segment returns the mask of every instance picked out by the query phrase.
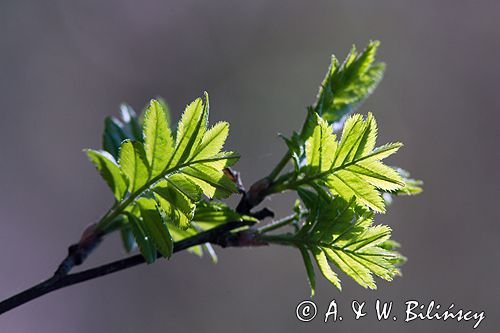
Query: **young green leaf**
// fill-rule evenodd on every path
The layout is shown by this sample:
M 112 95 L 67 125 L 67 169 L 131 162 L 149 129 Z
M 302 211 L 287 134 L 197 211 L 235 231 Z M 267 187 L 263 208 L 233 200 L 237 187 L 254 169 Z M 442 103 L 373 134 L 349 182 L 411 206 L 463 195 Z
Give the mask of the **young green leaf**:
M 324 119 L 317 115 L 312 116 L 316 124 L 312 129 L 312 134 L 305 143 L 306 148 L 307 166 L 305 178 L 302 182 L 309 185 L 326 185 L 331 192 L 348 200 L 354 196 L 359 204 L 370 208 L 377 212 L 385 212 L 385 205 L 379 190 L 391 191 L 403 188 L 405 184 L 403 180 L 395 170 L 382 164 L 380 160 L 390 155 L 398 150 L 401 144 L 390 144 L 374 149 L 376 139 L 377 129 L 375 120 L 370 112 L 366 120 L 359 115 L 351 116 L 345 123 L 341 139 L 338 144 L 331 128 Z
M 233 193 L 237 192 L 236 186 L 222 171 L 205 164 L 200 164 L 184 168 L 183 173 L 193 182 L 198 185 L 209 198 L 223 198 L 227 197 Z
M 397 195 L 414 195 L 418 194 L 422 192 L 422 189 L 423 181 L 410 178 L 410 173 L 407 171 L 403 169 L 395 167 L 396 168 L 392 168 L 399 174 L 403 180 L 406 186 L 400 189 L 392 190 L 387 191 L 389 192 L 389 193 Z
M 134 215 L 129 213 L 128 218 L 131 230 L 142 255 L 148 264 L 153 263 L 156 259 L 157 255 L 155 246 L 152 239 L 148 235 L 147 231 L 141 220 Z
M 166 224 L 165 220 L 156 204 L 154 200 L 145 198 L 141 198 L 136 202 L 139 206 L 142 218 L 142 221 L 144 229 L 148 238 L 150 237 L 158 250 L 164 257 L 170 257 L 173 252 L 173 241 Z
M 130 193 L 132 193 L 138 190 L 145 185 L 149 178 L 150 172 L 143 144 L 136 141 L 125 140 L 122 144 L 120 150 L 120 155 L 119 164 L 122 172 L 128 180 L 128 189 Z
M 200 144 L 192 155 L 192 158 L 195 158 L 199 160 L 206 159 L 218 154 L 221 150 L 225 142 L 229 132 L 229 124 L 226 122 L 220 122 L 216 124 L 205 133 Z
M 137 245 L 130 224 L 125 225 L 127 226 L 123 226 L 120 230 L 120 234 L 122 242 L 123 245 L 127 253 L 131 252 L 136 246 Z
M 120 146 L 123 140 L 125 140 L 127 137 L 122 127 L 123 125 L 116 118 L 112 117 L 106 117 L 104 124 L 104 129 L 102 141 L 103 149 L 108 152 L 116 159 L 118 159 Z
M 382 63 L 376 63 L 375 58 L 379 43 L 378 41 L 372 41 L 368 45 L 361 53 L 357 52 L 354 46 L 345 60 L 341 65 L 334 55 L 330 66 L 318 92 L 317 101 L 313 110 L 330 123 L 334 123 L 336 129 L 340 128 L 343 119 L 357 109 L 360 105 L 375 89 L 381 80 L 386 66 Z
M 340 290 L 341 290 L 340 280 L 339 279 L 337 275 L 331 268 L 329 264 L 326 256 L 324 250 L 319 247 L 314 247 L 312 251 L 317 264 L 321 272 L 326 279 Z
M 163 171 L 167 165 L 169 159 L 173 152 L 173 140 L 169 129 L 165 112 L 161 104 L 155 100 L 151 100 L 149 107 L 146 112 L 144 118 L 144 145 L 146 156 L 150 166 L 151 172 L 151 177 L 155 177 Z
M 167 181 L 178 190 L 181 192 L 193 202 L 196 202 L 200 200 L 203 193 L 200 187 L 193 182 L 185 175 L 181 173 L 175 173 L 166 178 Z
M 172 155 L 168 167 L 182 163 L 188 159 L 190 155 L 194 154 L 200 143 L 206 130 L 208 115 L 208 97 L 206 94 L 206 104 L 204 105 L 200 97 L 187 106 L 178 125 L 176 139 L 175 149 Z
M 300 247 L 307 248 L 311 251 L 321 271 L 325 278 L 340 289 L 340 281 L 328 262 L 333 264 L 365 288 L 376 289 L 376 285 L 372 275 L 374 274 L 386 280 L 391 280 L 394 276 L 399 275 L 399 269 L 395 266 L 401 263 L 402 256 L 394 251 L 389 239 L 392 230 L 388 227 L 383 225 L 373 226 L 373 214 L 366 210 L 355 205 L 353 199 L 349 202 L 339 197 L 335 198 L 300 189 L 299 194 L 304 204 L 309 211 L 306 221 L 292 239 L 293 244 Z
M 155 195 L 168 220 L 175 224 L 179 228 L 184 230 L 190 227 L 190 222 L 193 217 L 196 205 L 185 195 L 170 183 L 165 180 L 161 180 L 154 188 Z
M 142 135 L 140 121 L 133 109 L 128 104 L 123 104 L 120 106 L 121 120 L 115 117 L 106 117 L 105 122 L 105 126 L 103 134 L 103 149 L 112 155 L 117 160 L 118 158 L 120 145 L 124 140 L 129 139 L 135 141 L 142 141 Z
M 91 161 L 96 167 L 99 172 L 111 189 L 115 197 L 118 201 L 124 198 L 127 188 L 127 184 L 121 172 L 119 167 L 115 161 L 112 155 L 105 151 L 99 151 L 88 149 L 84 151 L 88 154 L 87 155 Z
M 298 247 L 301 253 L 303 259 L 307 274 L 309 283 L 311 290 L 311 297 L 314 296 L 316 283 L 315 282 L 315 274 L 311 259 L 307 251 L 303 246 Z
M 308 166 L 312 168 L 316 172 L 323 172 L 331 169 L 337 148 L 336 136 L 333 134 L 333 130 L 327 122 L 320 117 L 316 115 L 316 120 L 317 126 L 314 127 L 311 137 L 306 141 L 305 148 Z
M 140 123 L 139 119 L 135 112 L 130 105 L 124 103 L 120 107 L 120 111 L 122 122 L 122 128 L 126 136 L 125 139 L 129 139 L 137 141 L 142 141 L 142 127 Z
M 236 212 L 232 209 L 225 203 L 213 200 L 213 201 L 206 202 L 202 201 L 203 202 L 198 203 L 194 214 L 193 220 L 196 224 L 202 230 L 207 230 L 219 225 L 232 221 L 249 221 L 253 222 L 258 223 L 258 220 L 250 216 L 242 215 Z
M 88 153 L 112 189 L 119 202 L 115 208 L 119 213 L 130 212 L 136 203 L 142 203 L 140 213 L 136 211 L 134 215 L 141 221 L 142 230 L 135 226 L 132 231 L 135 237 L 146 237 L 153 240 L 156 248 L 165 256 L 170 255 L 171 239 L 168 228 L 176 226 L 180 231 L 186 231 L 191 225 L 196 205 L 204 194 L 210 198 L 227 197 L 238 190 L 235 185 L 224 173 L 222 169 L 236 162 L 240 155 L 234 153 L 221 151 L 228 134 L 228 123 L 220 122 L 207 131 L 208 119 L 208 95 L 205 103 L 199 98 L 187 107 L 179 123 L 175 143 L 170 131 L 164 106 L 160 101 L 152 100 L 145 112 L 143 132 L 140 140 L 130 140 L 139 122 L 136 117 L 129 108 L 122 108 L 123 123 L 114 118 L 110 118 L 110 126 L 104 134 L 114 139 L 111 143 L 119 146 L 119 161 L 117 166 L 112 158 L 103 159 L 107 156 L 92 151 Z M 140 252 L 148 253 L 144 240 L 136 240 L 139 246 L 147 250 Z M 153 206 L 144 208 L 148 204 Z

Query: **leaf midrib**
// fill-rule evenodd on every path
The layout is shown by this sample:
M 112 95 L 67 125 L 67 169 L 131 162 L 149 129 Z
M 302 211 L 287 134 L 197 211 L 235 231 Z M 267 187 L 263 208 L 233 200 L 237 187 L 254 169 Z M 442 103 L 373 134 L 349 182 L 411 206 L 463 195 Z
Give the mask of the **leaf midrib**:
M 352 165 L 356 165 L 358 163 L 362 161 L 370 158 L 378 154 L 396 148 L 393 146 L 389 146 L 385 148 L 380 150 L 374 150 L 368 154 L 364 156 L 340 166 L 333 168 L 299 180 L 289 186 L 296 187 L 324 177 L 330 174 L 334 174 L 335 172 L 343 170 Z

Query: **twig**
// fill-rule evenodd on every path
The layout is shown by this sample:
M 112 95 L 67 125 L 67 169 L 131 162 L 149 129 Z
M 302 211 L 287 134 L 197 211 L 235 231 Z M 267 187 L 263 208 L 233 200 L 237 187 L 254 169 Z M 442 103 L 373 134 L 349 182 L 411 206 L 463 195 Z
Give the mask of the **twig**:
M 8 311 L 53 291 L 69 286 L 110 274 L 145 263 L 144 258 L 140 255 L 133 256 L 80 272 L 66 275 L 56 275 L 28 289 L 5 300 L 0 303 L 0 315 Z M 254 235 L 245 231 L 234 234 L 230 231 L 254 224 L 248 221 L 232 221 L 204 232 L 202 232 L 184 240 L 174 243 L 173 253 L 178 252 L 196 245 L 207 243 L 217 244 L 223 247 L 232 246 L 244 246 L 267 245 L 265 243 L 255 239 Z
M 0 315 L 8 311 L 53 291 L 72 285 L 103 276 L 141 264 L 146 261 L 140 254 L 76 273 L 69 274 L 73 267 L 83 263 L 86 258 L 97 246 L 102 240 L 103 234 L 96 229 L 95 225 L 91 225 L 84 232 L 79 242 L 69 247 L 68 254 L 61 263 L 52 277 L 26 290 L 0 302 Z M 245 221 L 232 221 L 175 243 L 173 253 L 178 252 L 193 246 L 208 243 L 216 244 L 223 247 L 234 246 L 257 246 L 268 244 L 258 239 L 254 230 L 244 230 L 234 234 L 229 231 L 251 225 L 255 222 Z M 226 173 L 231 172 L 234 180 L 238 185 L 242 197 L 236 209 L 239 213 L 254 215 L 260 219 L 275 215 L 266 208 L 252 214 L 250 210 L 260 203 L 267 194 L 270 183 L 265 178 L 252 185 L 249 191 L 245 192 L 239 173 L 227 169 Z

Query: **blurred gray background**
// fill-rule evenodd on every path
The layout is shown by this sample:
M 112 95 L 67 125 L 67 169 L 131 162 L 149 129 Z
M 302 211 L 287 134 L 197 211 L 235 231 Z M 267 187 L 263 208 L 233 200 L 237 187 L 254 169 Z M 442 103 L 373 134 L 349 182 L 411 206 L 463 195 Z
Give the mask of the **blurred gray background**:
M 378 280 L 379 290 L 368 292 L 344 277 L 342 294 L 321 278 L 315 299 L 323 313 L 331 299 L 336 299 L 345 318 L 341 323 L 323 324 L 320 317 L 307 325 L 294 318 L 295 305 L 310 295 L 299 252 L 291 248 L 219 249 L 219 264 L 184 253 L 151 266 L 142 266 L 52 293 L 1 316 L 0 332 L 304 332 L 308 331 L 471 332 L 473 322 L 403 322 L 404 302 L 412 298 L 426 303 L 432 299 L 446 307 L 453 302 L 459 307 L 487 312 L 479 331 L 498 332 L 500 263 L 498 253 L 499 145 L 500 2 L 496 1 L 185 1 L 1 1 L 0 6 L 0 185 L 1 230 L 0 235 L 0 298 L 4 298 L 48 277 L 87 224 L 96 221 L 112 203 L 112 195 L 81 150 L 87 147 L 99 148 L 104 116 L 117 114 L 119 102 L 126 101 L 139 110 L 152 96 L 165 96 L 177 119 L 184 105 L 207 90 L 211 97 L 211 121 L 228 120 L 232 126 L 229 147 L 244 155 L 238 166 L 247 185 L 269 172 L 286 149 L 276 133 L 288 134 L 302 125 L 305 106 L 312 103 L 332 52 L 343 58 L 353 42 L 361 48 L 371 39 L 382 40 L 380 58 L 389 63 L 386 78 L 360 112 L 373 111 L 379 123 L 379 143 L 400 139 L 406 147 L 389 162 L 410 169 L 414 176 L 425 179 L 425 192 L 416 198 L 401 198 L 377 221 L 389 224 L 409 261 L 404 267 L 404 276 L 390 283 Z M 110 237 L 89 260 L 85 268 L 124 256 L 118 237 Z M 377 323 L 372 309 L 375 299 L 392 300 L 400 320 Z M 351 300 L 367 300 L 368 316 L 355 322 L 349 309 Z M 265 201 L 280 215 L 288 214 L 291 196 Z

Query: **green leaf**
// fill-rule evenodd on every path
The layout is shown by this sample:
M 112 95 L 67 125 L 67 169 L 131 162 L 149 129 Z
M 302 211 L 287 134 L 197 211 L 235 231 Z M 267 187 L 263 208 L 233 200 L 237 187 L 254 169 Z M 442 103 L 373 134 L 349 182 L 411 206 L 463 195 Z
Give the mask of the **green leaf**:
M 132 193 L 136 191 L 145 185 L 149 178 L 149 168 L 143 144 L 136 141 L 125 140 L 122 144 L 120 150 L 120 157 L 119 162 L 122 173 L 124 174 L 128 181 L 128 190 Z
M 193 217 L 196 205 L 185 195 L 170 183 L 165 180 L 161 180 L 154 188 L 155 195 L 168 220 L 179 228 L 184 230 L 190 227 L 190 221 Z
M 330 190 L 344 198 L 356 197 L 358 203 L 366 206 L 378 212 L 385 212 L 385 204 L 380 194 L 376 189 L 376 188 L 364 180 L 356 174 L 345 170 L 340 170 L 328 177 L 327 184 Z
M 307 164 L 317 172 L 323 172 L 331 169 L 337 146 L 336 137 L 333 133 L 333 129 L 329 126 L 327 122 L 315 114 L 317 126 L 314 127 L 311 137 L 306 141 L 305 148 L 307 159 Z
M 133 214 L 128 214 L 129 221 L 132 232 L 142 255 L 145 259 L 148 264 L 153 263 L 156 259 L 157 254 L 155 244 L 154 246 L 153 240 L 149 237 L 145 227 L 141 221 Z
M 120 106 L 121 120 L 115 117 L 106 117 L 103 135 L 103 149 L 112 155 L 117 160 L 118 158 L 120 145 L 124 140 L 129 139 L 135 141 L 142 141 L 142 137 L 141 126 L 138 118 L 133 109 L 128 104 L 123 104 Z
M 229 132 L 229 124 L 226 122 L 219 122 L 206 132 L 202 139 L 200 144 L 192 155 L 192 157 L 198 160 L 206 159 L 218 154 L 221 150 L 225 142 Z
M 300 246 L 298 247 L 301 253 L 303 259 L 307 274 L 309 283 L 311 290 L 311 297 L 314 296 L 316 283 L 315 282 L 315 274 L 312 262 L 307 251 L 304 247 Z
M 166 101 L 161 97 L 156 97 L 155 100 L 159 103 L 165 114 L 166 119 L 167 123 L 167 127 L 171 128 L 170 127 L 171 121 L 170 109 Z
M 108 152 L 116 159 L 118 159 L 119 152 L 120 146 L 123 140 L 127 139 L 127 135 L 125 133 L 122 127 L 123 125 L 116 118 L 112 117 L 106 117 L 104 125 L 103 142 L 103 149 Z
M 122 122 L 122 128 L 126 136 L 125 139 L 129 139 L 137 141 L 142 141 L 142 127 L 137 116 L 135 112 L 130 105 L 124 103 L 120 107 L 120 111 Z
M 371 274 L 369 269 L 358 261 L 355 256 L 340 250 L 334 250 L 330 248 L 325 248 L 324 250 L 329 260 L 337 266 L 346 274 L 351 277 L 359 284 L 365 288 L 376 289 L 376 285 Z
M 340 127 L 343 119 L 356 110 L 361 104 L 375 89 L 383 77 L 385 66 L 383 63 L 376 63 L 375 58 L 379 43 L 378 41 L 372 41 L 368 45 L 361 53 L 357 52 L 354 46 L 342 65 L 333 55 L 331 64 L 323 81 L 320 87 L 314 111 L 330 123 L 334 123 L 336 128 Z
M 326 279 L 340 290 L 342 289 L 340 283 L 340 281 L 337 275 L 331 268 L 329 264 L 326 256 L 324 250 L 319 247 L 315 247 L 312 251 L 317 264 L 321 272 Z
M 169 159 L 173 152 L 173 140 L 169 129 L 165 112 L 161 104 L 157 100 L 152 100 L 145 114 L 144 121 L 144 145 L 146 156 L 150 166 L 151 172 L 151 176 L 154 177 L 161 173 L 167 165 Z
M 174 226 L 169 229 L 173 238 L 175 242 L 181 241 L 182 240 L 193 236 L 197 234 L 196 230 L 192 228 L 186 230 L 182 230 L 177 228 Z M 189 252 L 198 256 L 201 257 L 203 256 L 203 246 L 201 245 L 197 245 L 191 247 L 187 249 L 188 251 Z
M 223 202 L 215 201 L 205 202 L 203 201 L 199 203 L 198 202 L 193 219 L 193 222 L 203 230 L 207 230 L 219 225 L 232 221 L 250 221 L 258 223 L 258 220 L 250 216 L 242 215 L 236 212 L 224 203 Z
M 120 229 L 120 233 L 123 246 L 127 253 L 131 252 L 135 247 L 137 245 L 130 224 L 126 224 L 128 225 L 124 226 Z
M 204 105 L 200 97 L 187 106 L 178 125 L 176 139 L 175 149 L 168 165 L 171 166 L 185 162 L 196 150 L 200 143 L 206 130 L 208 115 L 208 97 L 206 94 L 206 105 Z
M 167 181 L 186 196 L 193 202 L 196 202 L 200 200 L 203 193 L 200 187 L 193 182 L 185 175 L 181 173 L 175 173 L 166 178 Z
M 144 124 L 141 140 L 131 140 L 136 134 L 137 125 L 141 123 L 129 107 L 122 107 L 122 121 L 115 118 L 109 118 L 109 124 L 105 134 L 112 139 L 109 143 L 120 147 L 118 166 L 105 160 L 99 164 L 100 170 L 116 194 L 119 201 L 114 208 L 117 213 L 131 212 L 136 203 L 142 203 L 140 212 L 133 211 L 136 217 L 140 215 L 142 230 L 145 235 L 154 241 L 155 246 L 165 257 L 171 254 L 171 238 L 168 233 L 170 228 L 183 235 L 194 230 L 190 228 L 196 206 L 203 194 L 210 198 L 226 197 L 237 192 L 236 185 L 224 174 L 223 169 L 237 162 L 239 154 L 221 151 L 228 134 L 229 126 L 226 122 L 217 123 L 207 132 L 209 105 L 207 94 L 204 104 L 200 98 L 188 105 L 178 125 L 176 138 L 173 140 L 168 124 L 168 116 L 165 110 L 166 106 L 160 101 L 152 100 L 144 115 Z M 117 188 L 115 178 L 122 175 L 123 184 Z M 215 261 L 215 255 L 209 245 L 205 247 Z M 101 154 L 89 153 L 95 159 L 100 159 Z M 141 233 L 136 226 L 134 236 L 140 237 Z M 193 251 L 200 253 L 201 248 L 194 248 Z M 148 203 L 153 206 L 144 207 Z M 112 158 L 108 160 L 114 162 Z
M 389 190 L 388 192 L 392 194 L 399 195 L 415 195 L 420 193 L 424 190 L 422 188 L 423 182 L 422 180 L 418 180 L 410 178 L 410 173 L 404 169 L 398 168 L 397 167 L 393 169 L 400 175 L 403 180 L 405 184 L 405 187 L 399 189 L 393 190 Z
M 287 138 L 282 135 L 279 136 L 285 141 L 288 148 L 292 158 L 294 166 L 295 172 L 298 173 L 300 172 L 305 163 L 305 159 L 304 156 L 305 154 L 302 137 L 298 133 L 294 132 L 291 138 Z
M 166 224 L 164 218 L 161 214 L 154 200 L 144 198 L 140 198 L 137 202 L 139 206 L 142 218 L 144 229 L 148 238 L 150 237 L 158 250 L 164 257 L 170 257 L 173 252 L 173 241 Z
M 213 263 L 216 264 L 218 261 L 218 257 L 213 247 L 210 243 L 206 243 L 202 246 L 204 249 L 209 255 Z
M 205 164 L 199 164 L 199 165 L 187 167 L 183 169 L 183 173 L 203 190 L 204 194 L 211 198 L 223 198 L 227 197 L 233 193 L 237 192 L 236 186 L 222 171 Z
M 107 152 L 103 151 L 98 151 L 87 149 L 85 151 L 90 160 L 94 164 L 101 175 L 107 183 L 111 189 L 114 195 L 117 200 L 121 200 L 124 196 L 127 189 L 127 185 L 118 165 L 116 163 L 112 155 Z
M 404 187 L 405 183 L 397 171 L 379 162 L 394 153 L 402 146 L 398 143 L 384 145 L 378 148 L 374 148 L 377 134 L 377 126 L 373 116 L 370 112 L 366 119 L 357 114 L 350 117 L 345 123 L 340 142 L 337 142 L 331 127 L 319 115 L 313 115 L 311 119 L 315 122 L 315 126 L 311 129 L 311 135 L 305 143 L 308 169 L 305 169 L 305 178 L 301 182 L 311 186 L 325 185 L 333 194 L 338 195 L 348 201 L 354 196 L 358 204 L 372 209 L 377 212 L 385 212 L 385 204 L 379 191 L 395 191 Z
M 373 226 L 373 213 L 355 205 L 354 200 L 346 201 L 340 197 L 336 198 L 302 189 L 298 192 L 308 211 L 307 219 L 298 232 L 292 237 L 292 241 L 295 246 L 309 248 L 325 278 L 340 289 L 340 281 L 328 262 L 337 267 L 365 288 L 376 289 L 376 285 L 372 275 L 374 274 L 389 281 L 395 276 L 400 274 L 399 269 L 395 266 L 404 262 L 404 257 L 394 251 L 398 244 L 390 240 L 391 230 L 388 226 L 380 225 Z

